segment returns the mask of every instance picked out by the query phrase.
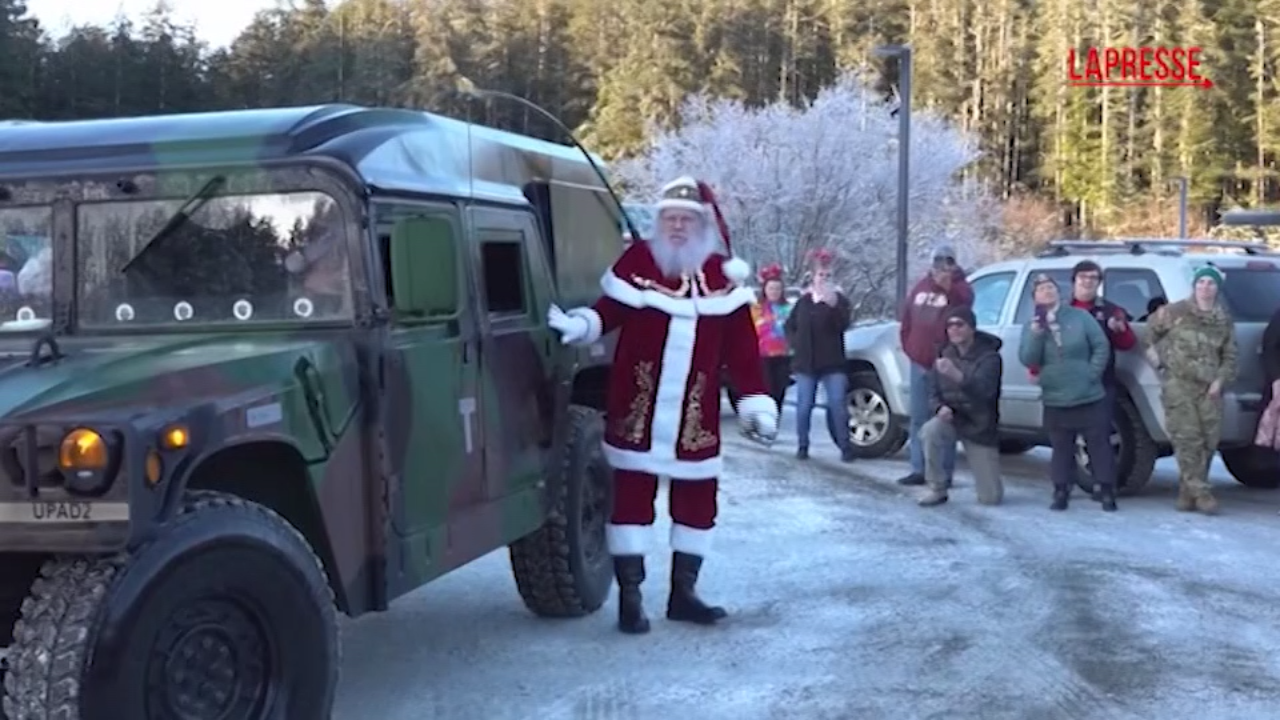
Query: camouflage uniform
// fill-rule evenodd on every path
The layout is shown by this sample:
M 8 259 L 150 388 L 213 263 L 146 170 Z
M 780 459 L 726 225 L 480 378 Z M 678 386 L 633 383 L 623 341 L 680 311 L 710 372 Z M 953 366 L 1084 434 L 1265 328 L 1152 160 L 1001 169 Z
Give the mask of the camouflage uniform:
M 1208 391 L 1212 381 L 1219 380 L 1224 390 L 1236 375 L 1237 349 L 1232 318 L 1221 306 L 1215 305 L 1210 311 L 1200 311 L 1192 298 L 1167 305 L 1150 319 L 1147 327 L 1148 343 L 1157 351 L 1162 382 L 1162 399 L 1168 432 L 1179 467 L 1179 509 L 1213 512 L 1218 505 L 1210 492 L 1208 469 L 1220 439 L 1222 416 L 1222 400 L 1209 397 Z

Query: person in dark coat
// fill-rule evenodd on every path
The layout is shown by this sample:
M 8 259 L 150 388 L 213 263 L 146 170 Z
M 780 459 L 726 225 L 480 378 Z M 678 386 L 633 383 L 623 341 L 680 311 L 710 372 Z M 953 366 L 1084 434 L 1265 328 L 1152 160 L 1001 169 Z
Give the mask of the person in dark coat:
M 949 481 L 946 457 L 954 454 L 957 440 L 963 444 L 966 458 L 974 476 L 978 501 L 985 505 L 999 505 L 1003 498 L 998 442 L 999 404 L 1001 389 L 1002 361 L 999 351 L 1003 343 L 997 336 L 976 330 L 976 316 L 968 306 L 950 307 L 945 316 L 946 341 L 941 348 L 931 370 L 931 405 L 934 416 L 921 428 L 928 493 L 918 501 L 921 506 L 935 506 L 947 502 Z
M 833 441 L 840 448 L 842 462 L 852 462 L 855 458 L 849 436 L 849 420 L 846 400 L 848 379 L 845 370 L 844 334 L 851 321 L 852 304 L 831 279 L 834 254 L 828 250 L 818 250 L 812 256 L 812 286 L 795 303 L 784 325 L 785 332 L 792 351 L 792 370 L 795 377 L 797 426 L 797 459 L 809 458 L 809 438 L 811 414 L 815 405 L 817 386 L 821 384 L 825 392 L 827 425 Z
M 943 321 L 949 308 L 972 305 L 973 293 L 962 268 L 957 262 L 955 249 L 943 244 L 934 250 L 930 270 L 917 282 L 903 302 L 900 318 L 900 342 L 909 361 L 909 405 L 910 421 L 908 446 L 911 472 L 897 481 L 903 485 L 925 485 L 922 426 L 932 417 L 929 407 L 931 369 L 939 347 L 946 341 Z M 949 473 L 954 470 L 955 456 L 954 450 L 945 462 Z

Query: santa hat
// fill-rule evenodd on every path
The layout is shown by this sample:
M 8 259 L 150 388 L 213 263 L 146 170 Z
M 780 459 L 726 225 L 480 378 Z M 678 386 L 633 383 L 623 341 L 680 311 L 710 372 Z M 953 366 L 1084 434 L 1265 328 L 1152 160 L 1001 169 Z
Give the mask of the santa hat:
M 731 256 L 724 264 L 722 269 L 727 279 L 737 284 L 743 284 L 750 276 L 750 265 L 745 261 L 732 255 L 728 227 L 712 190 L 709 185 L 690 176 L 682 176 L 664 186 L 661 191 L 661 197 L 655 208 L 659 214 L 666 209 L 683 209 L 700 213 L 709 219 L 714 219 L 724 245 L 725 252 Z
M 828 248 L 822 248 L 811 251 L 808 255 L 808 262 L 812 270 L 830 270 L 834 264 L 835 260 L 835 252 Z
M 783 269 L 779 263 L 774 263 L 761 269 L 758 274 L 758 278 L 762 285 L 774 281 L 781 281 L 783 277 Z

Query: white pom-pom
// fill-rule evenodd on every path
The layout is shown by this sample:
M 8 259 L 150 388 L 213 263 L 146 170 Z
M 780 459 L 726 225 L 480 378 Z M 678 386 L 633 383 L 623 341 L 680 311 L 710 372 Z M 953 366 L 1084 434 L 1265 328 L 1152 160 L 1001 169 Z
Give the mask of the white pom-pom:
M 738 257 L 734 257 L 724 262 L 722 269 L 725 276 L 731 281 L 737 284 L 742 284 L 750 277 L 750 265 L 744 260 Z

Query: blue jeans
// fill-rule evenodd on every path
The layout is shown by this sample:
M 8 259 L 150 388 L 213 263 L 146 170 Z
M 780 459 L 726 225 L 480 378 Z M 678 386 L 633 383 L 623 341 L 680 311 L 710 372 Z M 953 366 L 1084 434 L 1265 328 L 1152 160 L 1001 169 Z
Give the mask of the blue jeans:
M 819 376 L 799 373 L 795 374 L 797 426 L 798 447 L 807 449 L 809 442 L 811 416 L 815 403 L 818 383 L 822 385 L 826 398 L 826 417 L 828 430 L 834 443 L 843 450 L 849 445 L 849 418 L 846 400 L 848 379 L 844 372 L 836 371 Z
M 933 417 L 930 399 L 932 388 L 932 375 L 931 371 L 912 362 L 910 366 L 909 405 L 910 420 L 909 431 L 909 448 L 910 464 L 912 472 L 923 476 L 925 471 L 924 443 L 922 436 L 922 429 L 927 421 Z M 944 450 L 942 462 L 946 478 L 953 478 L 957 451 L 955 444 Z

